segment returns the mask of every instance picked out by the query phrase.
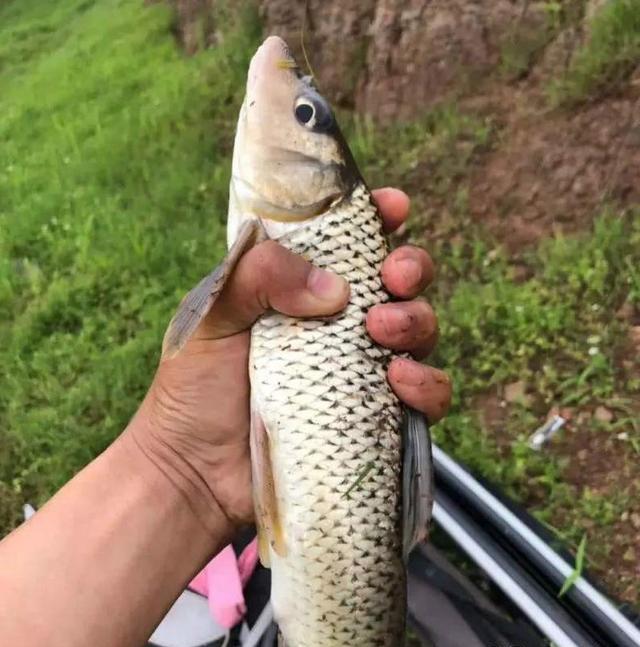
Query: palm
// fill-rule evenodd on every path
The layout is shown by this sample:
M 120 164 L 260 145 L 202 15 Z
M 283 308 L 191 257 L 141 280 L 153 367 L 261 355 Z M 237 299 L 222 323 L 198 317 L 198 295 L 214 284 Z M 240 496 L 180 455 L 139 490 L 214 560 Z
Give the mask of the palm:
M 249 332 L 245 331 L 222 339 L 192 339 L 176 358 L 161 364 L 156 380 L 159 389 L 170 394 L 170 398 L 157 398 L 162 404 L 157 407 L 163 426 L 171 432 L 173 446 L 185 448 L 181 454 L 190 456 L 195 468 L 227 515 L 240 522 L 249 522 L 253 517 L 250 489 L 249 439 L 249 379 L 248 374 Z M 226 470 L 221 473 L 219 467 L 222 463 Z

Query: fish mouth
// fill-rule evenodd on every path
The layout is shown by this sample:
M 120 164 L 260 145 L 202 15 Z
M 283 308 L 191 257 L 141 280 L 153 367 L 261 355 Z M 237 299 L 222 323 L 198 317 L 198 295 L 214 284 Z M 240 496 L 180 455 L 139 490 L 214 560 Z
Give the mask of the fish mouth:
M 239 200 L 240 204 L 247 205 L 252 213 L 259 218 L 280 222 L 290 223 L 301 222 L 319 216 L 342 198 L 342 193 L 331 193 L 311 203 L 303 204 L 297 204 L 287 207 L 273 203 L 267 199 L 250 183 L 237 176 L 232 176 L 232 183 L 233 191 Z
M 298 67 L 292 56 L 288 46 L 284 40 L 277 36 L 268 36 L 258 48 L 251 60 L 248 73 L 248 86 L 252 86 L 260 79 L 269 78 L 274 70 L 291 70 L 297 77 Z

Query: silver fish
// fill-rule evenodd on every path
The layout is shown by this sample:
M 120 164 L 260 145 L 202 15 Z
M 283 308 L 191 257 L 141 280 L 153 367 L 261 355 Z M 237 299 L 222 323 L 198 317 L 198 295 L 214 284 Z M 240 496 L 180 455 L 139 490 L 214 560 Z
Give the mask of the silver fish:
M 318 266 L 339 274 L 349 281 L 352 296 L 345 310 L 332 318 L 301 320 L 270 311 L 253 326 L 251 340 L 251 448 L 254 496 L 261 560 L 272 569 L 272 604 L 286 647 L 398 647 L 404 643 L 406 604 L 406 557 L 413 546 L 425 537 L 433 500 L 430 442 L 424 417 L 402 405 L 388 385 L 385 372 L 393 353 L 375 343 L 366 333 L 365 318 L 369 307 L 389 300 L 379 275 L 388 248 L 380 216 L 337 125 L 334 114 L 309 77 L 303 76 L 282 39 L 270 36 L 257 51 L 250 64 L 245 99 L 240 112 L 234 148 L 228 224 L 229 254 L 220 266 L 188 294 L 165 335 L 165 355 L 177 352 L 207 313 L 238 259 L 263 233 Z

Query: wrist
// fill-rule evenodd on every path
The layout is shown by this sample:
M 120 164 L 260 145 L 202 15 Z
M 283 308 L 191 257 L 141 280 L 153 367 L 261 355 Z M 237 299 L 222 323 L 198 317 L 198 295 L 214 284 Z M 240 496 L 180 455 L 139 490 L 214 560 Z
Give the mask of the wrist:
M 189 510 L 194 520 L 211 539 L 214 549 L 219 549 L 231 540 L 237 529 L 237 525 L 227 514 L 217 497 L 208 480 L 203 477 L 203 470 L 192 457 L 195 452 L 195 447 L 191 446 L 187 452 L 181 445 L 189 445 L 189 438 L 172 437 L 154 414 L 153 394 L 150 392 L 137 413 L 119 439 L 122 446 L 142 472 L 146 473 L 157 489 L 163 493 L 165 497 L 176 500 L 185 510 Z
M 123 434 L 124 440 L 134 446 L 133 450 L 141 454 L 182 498 L 208 532 L 218 535 L 222 529 L 228 540 L 253 518 L 253 510 L 247 495 L 251 483 L 247 440 L 243 435 L 230 434 L 222 419 L 218 424 L 208 424 L 204 430 L 186 412 L 193 410 L 193 405 L 182 401 L 170 384 L 166 384 L 159 373 L 150 389 L 138 412 Z

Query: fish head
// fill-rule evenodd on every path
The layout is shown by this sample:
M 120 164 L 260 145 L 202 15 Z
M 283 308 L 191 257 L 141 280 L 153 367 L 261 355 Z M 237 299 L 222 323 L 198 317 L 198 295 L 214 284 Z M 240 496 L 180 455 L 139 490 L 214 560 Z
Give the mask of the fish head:
M 310 77 L 304 75 L 295 62 L 285 42 L 280 37 L 270 36 L 258 48 L 249 66 L 245 98 L 240 111 L 234 147 L 228 229 L 229 244 L 233 242 L 241 221 L 251 217 L 259 217 L 269 234 L 278 229 L 278 223 L 301 223 L 322 213 L 350 192 L 359 177 L 354 161 L 339 129 L 331 106 L 318 91 Z

